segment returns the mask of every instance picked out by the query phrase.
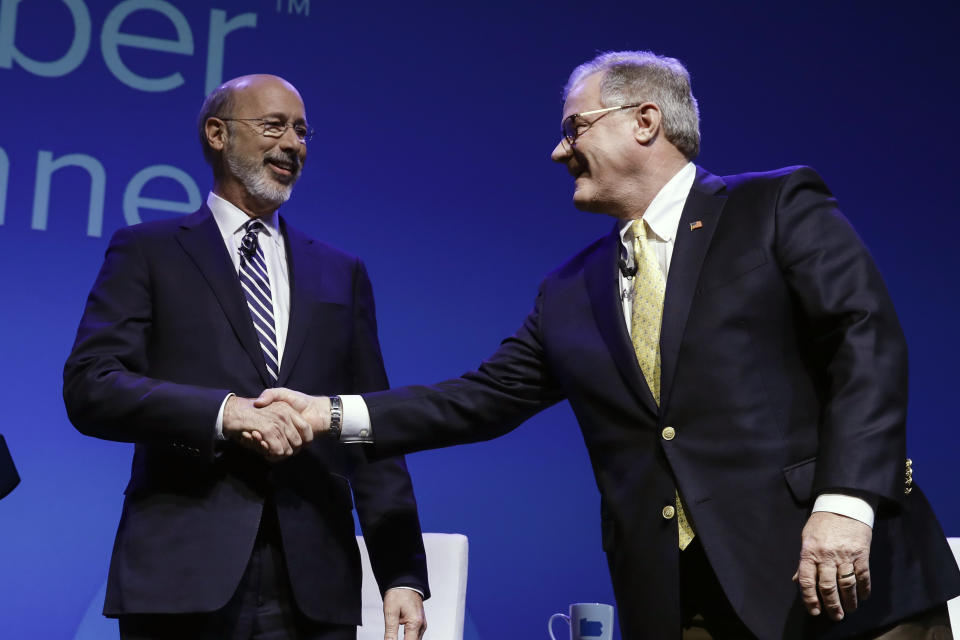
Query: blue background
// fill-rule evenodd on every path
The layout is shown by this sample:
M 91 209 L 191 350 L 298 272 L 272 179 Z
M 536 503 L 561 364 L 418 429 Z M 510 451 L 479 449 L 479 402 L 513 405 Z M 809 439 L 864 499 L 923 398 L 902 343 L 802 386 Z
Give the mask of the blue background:
M 170 0 L 166 5 L 185 15 L 194 43 L 192 56 L 120 46 L 123 63 L 145 78 L 182 73 L 182 85 L 159 93 L 130 88 L 110 71 L 101 52 L 102 25 L 117 0 L 71 0 L 88 8 L 92 27 L 89 50 L 77 68 L 60 77 L 40 77 L 15 63 L 0 67 L 0 147 L 10 160 L 7 190 L 0 153 L 0 235 L 3 432 L 24 480 L 0 505 L 0 635 L 6 638 L 71 638 L 103 583 L 133 447 L 82 437 L 66 420 L 60 393 L 62 365 L 110 234 L 123 225 L 122 196 L 133 175 L 150 165 L 171 165 L 189 173 L 203 195 L 211 182 L 194 135 L 194 118 L 204 96 L 211 9 L 256 14 L 256 25 L 227 35 L 221 78 L 264 71 L 283 75 L 301 90 L 317 137 L 311 142 L 304 176 L 283 212 L 298 228 L 366 259 L 374 283 L 384 353 L 393 385 L 430 382 L 470 370 L 521 324 L 543 275 L 611 227 L 612 220 L 574 210 L 570 176 L 547 157 L 558 139 L 562 87 L 571 68 L 603 49 L 643 48 L 678 57 L 688 65 L 702 112 L 703 152 L 697 163 L 718 175 L 805 163 L 819 169 L 878 261 L 900 314 L 912 354 L 909 447 L 915 471 L 949 535 L 960 535 L 960 507 L 955 496 L 958 446 L 955 415 L 958 234 L 955 145 L 959 10 L 956 2 L 675 3 L 554 2 L 310 2 L 309 16 L 274 0 Z M 614 601 L 600 544 L 598 496 L 578 429 L 568 406 L 562 403 L 498 441 L 409 456 L 425 531 L 464 532 L 472 545 L 467 607 L 480 638 L 544 638 L 546 617 L 575 601 Z M 30 228 L 40 152 L 92 155 L 105 167 L 106 187 L 102 236 L 87 235 L 90 177 L 70 167 L 53 173 L 47 229 Z M 75 30 L 64 0 L 23 0 L 15 30 L 16 48 L 35 60 L 56 60 L 67 51 Z M 173 24 L 156 11 L 139 10 L 122 23 L 123 32 L 175 39 Z M 172 179 L 148 182 L 143 195 L 184 203 L 188 192 Z M 143 220 L 177 214 L 144 209 Z

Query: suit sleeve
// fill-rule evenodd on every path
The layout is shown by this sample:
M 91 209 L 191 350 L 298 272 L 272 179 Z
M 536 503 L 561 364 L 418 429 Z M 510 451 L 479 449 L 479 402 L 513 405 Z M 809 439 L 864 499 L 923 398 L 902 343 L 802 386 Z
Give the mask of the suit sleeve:
M 115 233 L 107 250 L 104 262 L 87 301 L 72 351 L 65 364 L 63 394 L 68 416 L 76 428 L 84 434 L 115 441 L 164 444 L 196 455 L 213 458 L 214 427 L 220 406 L 229 391 L 174 383 L 148 377 L 148 345 L 153 314 L 150 284 L 150 270 L 134 229 L 124 228 Z
M 413 587 L 429 597 L 425 552 L 412 483 L 403 458 L 399 456 L 367 461 L 361 445 L 342 445 L 353 458 L 354 466 L 351 481 L 357 511 L 374 574 L 382 594 L 394 587 Z M 354 271 L 354 333 L 350 360 L 353 393 L 385 389 L 388 384 L 378 340 L 372 287 L 363 264 L 357 261 Z
M 364 399 L 369 409 L 374 442 L 373 448 L 377 454 L 415 451 L 488 440 L 504 435 L 538 412 L 563 399 L 563 394 L 550 374 L 541 333 L 540 320 L 545 287 L 541 286 L 534 308 L 515 335 L 504 340 L 492 356 L 481 364 L 479 368 L 460 377 L 428 386 L 409 386 L 381 393 L 365 394 Z
M 814 487 L 817 493 L 836 491 L 878 497 L 890 504 L 903 500 L 903 485 L 907 396 L 907 345 L 882 277 L 868 251 L 843 215 L 825 184 L 812 169 L 803 168 L 785 177 L 778 194 L 776 241 L 778 259 L 800 310 L 809 340 L 808 355 L 812 366 L 820 375 L 822 411 L 818 437 L 819 447 Z

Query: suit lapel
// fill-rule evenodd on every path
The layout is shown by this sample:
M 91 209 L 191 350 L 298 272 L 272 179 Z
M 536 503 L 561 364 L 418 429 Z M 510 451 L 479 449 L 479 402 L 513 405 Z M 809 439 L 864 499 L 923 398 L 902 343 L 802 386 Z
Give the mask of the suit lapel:
M 200 210 L 184 219 L 177 234 L 177 240 L 195 263 L 214 293 L 232 328 L 257 370 L 265 386 L 269 380 L 262 350 L 254 330 L 245 298 L 236 272 L 216 222 L 205 204 Z
M 697 175 L 683 209 L 677 232 L 666 288 L 660 338 L 661 360 L 661 405 L 666 406 L 669 401 L 672 382 L 676 372 L 678 355 L 688 316 L 703 261 L 718 223 L 726 200 L 725 185 L 722 179 L 697 167 Z
M 626 327 L 618 283 L 619 235 L 616 224 L 613 231 L 602 241 L 597 250 L 590 255 L 585 266 L 585 276 L 593 313 L 601 334 L 625 382 L 641 403 L 655 415 L 658 411 L 656 403 L 640 368 Z
M 307 286 L 317 289 L 321 283 L 316 281 L 309 283 L 304 280 L 305 274 L 311 274 L 312 279 L 322 278 L 323 270 L 315 259 L 312 247 L 313 240 L 287 225 L 285 219 L 280 218 L 280 227 L 285 239 L 291 292 L 290 297 L 290 313 L 287 336 L 279 372 L 277 386 L 284 386 L 300 354 L 302 345 L 308 333 L 309 327 L 311 297 Z

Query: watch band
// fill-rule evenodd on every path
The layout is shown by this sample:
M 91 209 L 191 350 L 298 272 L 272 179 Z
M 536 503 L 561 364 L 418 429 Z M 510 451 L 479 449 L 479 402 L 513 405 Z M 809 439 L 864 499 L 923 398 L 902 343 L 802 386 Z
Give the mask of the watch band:
M 332 396 L 329 398 L 330 404 L 330 417 L 329 434 L 336 439 L 340 440 L 342 425 L 343 411 L 341 398 L 338 396 Z

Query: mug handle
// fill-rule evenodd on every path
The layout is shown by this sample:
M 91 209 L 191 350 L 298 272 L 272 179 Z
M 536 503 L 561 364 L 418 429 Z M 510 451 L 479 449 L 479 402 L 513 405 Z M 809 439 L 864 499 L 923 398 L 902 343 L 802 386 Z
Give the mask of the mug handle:
M 559 617 L 563 619 L 569 626 L 571 623 L 570 617 L 562 613 L 555 613 L 549 618 L 548 623 L 548 632 L 550 636 L 551 640 L 557 640 L 554 635 L 552 628 L 554 620 Z

